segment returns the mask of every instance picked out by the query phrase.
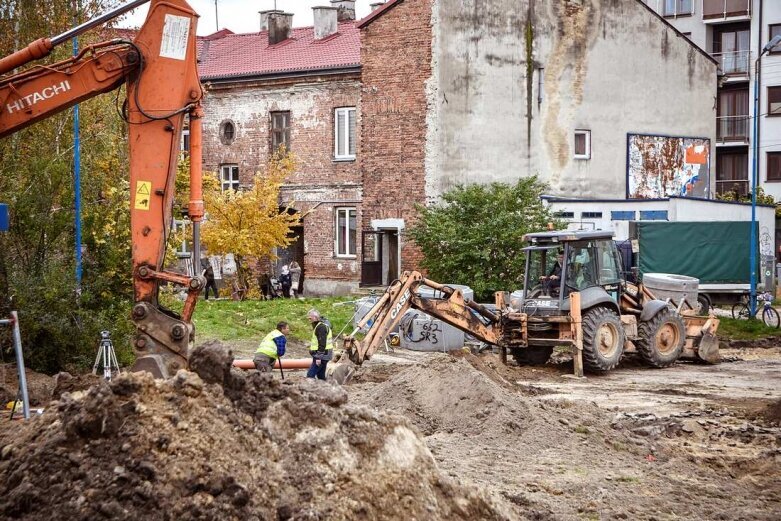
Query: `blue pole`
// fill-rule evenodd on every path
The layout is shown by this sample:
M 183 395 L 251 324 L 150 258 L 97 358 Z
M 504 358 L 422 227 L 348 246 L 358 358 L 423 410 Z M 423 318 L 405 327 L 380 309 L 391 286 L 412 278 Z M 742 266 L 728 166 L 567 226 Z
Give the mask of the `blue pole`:
M 758 146 L 759 106 L 759 66 L 761 55 L 755 61 L 755 71 L 754 108 L 753 113 L 754 119 L 753 142 L 752 175 L 752 202 L 750 240 L 750 296 L 749 303 L 750 317 L 754 317 L 757 311 L 756 306 L 756 297 L 757 275 L 756 270 L 757 264 L 756 251 L 757 247 L 756 226 L 756 201 L 758 177 L 757 169 L 759 148 Z
M 81 202 L 80 179 L 80 134 L 79 111 L 79 105 L 74 105 L 74 195 L 75 199 L 74 203 L 75 235 L 75 253 L 76 275 L 77 291 L 81 291 L 82 273 L 82 247 L 81 224 Z M 78 40 L 75 36 L 73 39 L 73 53 L 75 57 L 78 53 Z M 78 6 L 77 8 L 76 17 L 78 22 Z

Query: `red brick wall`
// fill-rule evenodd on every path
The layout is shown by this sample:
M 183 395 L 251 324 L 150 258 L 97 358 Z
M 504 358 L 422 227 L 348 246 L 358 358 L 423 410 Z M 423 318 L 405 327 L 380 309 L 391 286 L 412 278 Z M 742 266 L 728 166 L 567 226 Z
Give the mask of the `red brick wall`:
M 360 136 L 357 131 L 356 161 L 334 161 L 334 109 L 351 105 L 357 108 L 357 128 L 360 129 L 360 76 L 354 74 L 349 76 L 324 76 L 288 81 L 265 82 L 210 88 L 204 103 L 204 170 L 219 175 L 220 164 L 239 164 L 241 186 L 249 186 L 255 173 L 263 170 L 271 154 L 270 133 L 272 111 L 290 111 L 291 142 L 290 148 L 297 158 L 297 170 L 286 182 L 281 191 L 281 201 L 303 212 L 316 206 L 315 211 L 304 218 L 305 259 L 303 267 L 306 279 L 337 279 L 357 284 L 361 272 L 354 259 L 335 258 L 334 247 L 334 201 L 349 201 L 340 206 L 357 207 L 360 226 Z M 226 120 L 232 121 L 236 129 L 235 139 L 228 145 L 222 143 L 219 136 L 220 124 Z
M 405 227 L 409 227 L 415 217 L 414 203 L 425 204 L 424 162 L 425 158 L 427 102 L 424 83 L 431 77 L 431 0 L 407 0 L 387 11 L 361 30 L 362 88 L 362 112 L 361 116 L 363 193 L 363 221 L 368 229 L 371 219 L 400 218 L 405 219 Z M 402 232 L 402 270 L 414 269 L 421 258 L 420 253 Z

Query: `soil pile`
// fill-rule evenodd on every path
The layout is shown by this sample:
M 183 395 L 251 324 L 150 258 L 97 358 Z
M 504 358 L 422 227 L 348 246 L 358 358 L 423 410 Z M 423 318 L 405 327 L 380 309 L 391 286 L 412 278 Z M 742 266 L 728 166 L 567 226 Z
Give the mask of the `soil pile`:
M 50 401 L 53 387 L 54 387 L 54 379 L 50 376 L 33 371 L 27 368 L 25 372 L 30 403 L 31 406 L 41 406 L 45 405 Z M 0 402 L 4 405 L 9 401 L 13 401 L 17 396 L 19 387 L 18 380 L 18 370 L 16 364 L 0 364 Z
M 347 387 L 351 401 L 406 415 L 426 436 L 426 442 L 441 468 L 450 474 L 483 486 L 518 519 L 713 519 L 713 512 L 720 512 L 720 519 L 778 519 L 781 512 L 781 494 L 775 490 L 781 481 L 781 473 L 776 469 L 781 453 L 775 440 L 775 431 L 756 426 L 723 426 L 700 438 L 689 427 L 689 418 L 654 418 L 651 427 L 630 417 L 608 411 L 592 404 L 561 399 L 532 384 L 512 378 L 529 369 L 502 365 L 494 355 L 431 355 L 420 364 L 368 367 Z M 560 378 L 553 370 L 542 368 L 540 374 Z M 600 385 L 598 376 L 588 379 L 592 386 Z M 693 421 L 708 418 L 705 412 Z
M 472 486 L 467 488 L 440 474 L 429 451 L 407 419 L 346 404 L 347 396 L 343 389 L 315 381 L 285 383 L 257 373 L 247 374 L 231 370 L 231 353 L 215 343 L 197 349 L 190 360 L 194 373 L 182 371 L 168 381 L 157 381 L 145 374 L 126 374 L 81 393 L 65 394 L 42 416 L 16 429 L 0 432 L 0 511 L 5 516 L 21 519 L 372 519 L 504 519 L 508 518 Z

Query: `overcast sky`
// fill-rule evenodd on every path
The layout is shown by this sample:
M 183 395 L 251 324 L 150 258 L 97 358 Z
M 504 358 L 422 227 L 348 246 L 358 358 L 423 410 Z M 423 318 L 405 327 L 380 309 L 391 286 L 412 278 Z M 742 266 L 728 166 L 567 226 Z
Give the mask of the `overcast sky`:
M 275 0 L 216 0 L 219 29 L 226 28 L 236 33 L 255 32 L 259 30 L 259 11 L 273 9 Z M 276 0 L 277 9 L 283 10 L 294 14 L 293 25 L 297 27 L 313 25 L 312 7 L 330 5 L 330 0 Z M 215 13 L 215 0 L 188 0 L 188 2 L 199 15 L 197 34 L 203 36 L 216 32 Z M 138 27 L 143 24 L 148 10 L 148 3 L 130 12 L 118 25 L 122 27 Z M 356 17 L 360 19 L 370 12 L 370 4 L 376 0 L 356 0 Z

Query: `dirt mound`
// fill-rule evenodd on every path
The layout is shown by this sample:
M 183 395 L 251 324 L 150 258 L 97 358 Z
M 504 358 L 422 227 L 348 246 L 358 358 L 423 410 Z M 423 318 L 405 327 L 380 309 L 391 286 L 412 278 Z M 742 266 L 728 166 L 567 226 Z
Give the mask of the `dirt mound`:
M 650 423 L 600 407 L 591 401 L 567 399 L 565 393 L 551 393 L 542 383 L 588 387 L 597 397 L 603 379 L 595 375 L 584 381 L 564 379 L 561 368 L 523 368 L 502 365 L 496 355 L 460 355 L 429 354 L 414 364 L 367 365 L 347 388 L 351 401 L 406 415 L 426 436 L 426 442 L 443 471 L 486 488 L 496 502 L 511 510 L 516 519 L 660 519 L 670 517 L 685 519 L 711 519 L 714 511 L 722 513 L 720 519 L 779 519 L 778 464 L 781 454 L 775 441 L 776 431 L 757 425 L 741 425 L 736 418 L 720 421 L 720 425 L 701 427 L 699 421 L 710 419 L 708 415 L 674 418 L 652 416 Z M 618 405 L 622 397 L 619 393 L 613 399 Z M 703 432 L 689 430 L 692 424 Z
M 96 519 L 113 517 L 123 519 L 502 519 L 508 517 L 473 487 L 467 488 L 440 474 L 430 453 L 408 421 L 397 416 L 346 405 L 347 395 L 342 389 L 318 381 L 282 382 L 257 373 L 247 374 L 230 370 L 231 353 L 214 343 L 197 350 L 190 362 L 195 373 L 181 371 L 169 381 L 157 381 L 145 374 L 126 374 L 91 388 L 87 393 L 64 394 L 42 417 L 0 433 L 0 513 L 16 519 Z
M 52 390 L 54 387 L 54 379 L 50 376 L 27 369 L 25 373 L 27 383 L 29 400 L 31 406 L 45 406 L 51 399 Z M 16 364 L 0 364 L 0 401 L 4 406 L 7 402 L 16 399 L 18 391 L 18 372 Z

